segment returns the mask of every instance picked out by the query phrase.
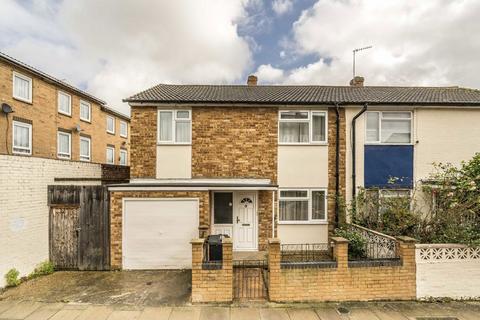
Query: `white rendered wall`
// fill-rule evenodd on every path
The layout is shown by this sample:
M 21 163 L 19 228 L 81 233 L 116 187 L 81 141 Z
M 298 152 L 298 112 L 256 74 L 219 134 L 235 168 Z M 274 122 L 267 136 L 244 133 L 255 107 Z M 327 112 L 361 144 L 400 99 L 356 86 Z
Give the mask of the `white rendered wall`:
M 157 145 L 156 175 L 157 179 L 167 179 L 180 178 L 191 179 L 191 168 L 192 150 L 190 145 L 185 146 L 179 145 Z
M 460 245 L 436 244 L 420 244 L 416 246 L 417 292 L 417 298 L 422 299 L 427 299 L 433 297 L 447 297 L 455 299 L 476 298 L 480 298 L 480 248 L 470 248 Z
M 13 267 L 20 271 L 21 276 L 26 275 L 32 271 L 37 264 L 48 259 L 48 228 L 49 212 L 47 204 L 47 186 L 54 184 L 100 184 L 100 181 L 72 182 L 54 182 L 54 178 L 68 177 L 87 178 L 101 178 L 101 165 L 97 164 L 19 156 L 0 155 L 0 183 L 1 187 L 0 198 L 0 288 L 5 285 L 4 274 Z

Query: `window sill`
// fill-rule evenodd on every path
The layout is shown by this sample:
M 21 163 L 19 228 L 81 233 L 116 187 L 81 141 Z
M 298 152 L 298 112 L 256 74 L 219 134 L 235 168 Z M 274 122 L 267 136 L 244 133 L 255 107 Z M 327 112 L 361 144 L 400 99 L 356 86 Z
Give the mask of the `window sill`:
M 373 143 L 369 142 L 371 143 L 364 143 L 364 145 L 381 146 L 412 146 L 415 144 L 411 143 Z
M 32 105 L 33 104 L 32 100 L 29 100 L 18 97 L 13 96 L 13 100 L 14 99 L 18 101 Z
M 278 143 L 278 146 L 328 146 L 328 143 L 326 142 L 320 142 L 316 143 Z
M 191 143 L 172 143 L 174 142 L 168 143 L 163 143 L 157 142 L 157 146 L 190 146 L 193 144 Z
M 29 153 L 17 152 L 13 151 L 12 154 L 15 155 L 20 156 L 24 156 L 28 157 L 32 156 L 32 154 L 30 151 Z
M 278 221 L 277 224 L 280 225 L 328 225 L 328 221 L 300 221 L 296 222 L 292 221 Z
M 107 130 L 106 132 L 108 133 L 106 134 L 115 135 L 115 132 L 112 132 Z
M 59 111 L 58 110 L 58 114 L 72 118 L 70 117 L 72 117 L 71 113 L 69 114 L 65 112 Z
M 80 118 L 80 121 L 84 122 L 89 123 L 91 124 L 91 120 L 84 119 Z
M 120 135 L 121 138 L 123 138 L 127 139 L 129 137 L 126 135 Z

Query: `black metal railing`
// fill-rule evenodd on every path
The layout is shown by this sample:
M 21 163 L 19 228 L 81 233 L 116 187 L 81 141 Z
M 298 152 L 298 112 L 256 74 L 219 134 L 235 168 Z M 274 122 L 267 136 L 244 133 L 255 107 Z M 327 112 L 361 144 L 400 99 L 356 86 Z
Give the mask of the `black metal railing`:
M 281 267 L 329 267 L 333 266 L 334 261 L 333 259 L 331 246 L 327 243 L 315 243 L 311 244 L 283 244 L 280 249 L 281 257 Z

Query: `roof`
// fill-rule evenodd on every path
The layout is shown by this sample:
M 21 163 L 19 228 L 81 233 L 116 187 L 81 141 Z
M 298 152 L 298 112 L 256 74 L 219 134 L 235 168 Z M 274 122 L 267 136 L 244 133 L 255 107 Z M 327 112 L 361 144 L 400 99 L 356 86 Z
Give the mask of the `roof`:
M 456 87 L 406 87 L 384 86 L 368 86 L 362 87 L 338 86 L 260 85 L 256 86 L 238 85 L 176 85 L 160 84 L 123 100 L 130 103 L 165 103 L 212 104 L 261 104 L 270 105 L 295 104 L 299 105 L 318 104 L 362 104 L 366 103 L 373 104 L 394 104 L 449 105 L 480 105 L 480 90 Z
M 120 112 L 104 105 L 102 105 L 101 108 L 104 111 L 111 114 L 128 121 L 130 121 L 130 117 Z
M 106 102 L 90 94 L 67 83 L 54 77 L 43 72 L 4 53 L 0 52 L 0 59 L 16 66 L 17 67 L 24 69 L 47 81 L 72 91 L 83 97 L 93 101 L 102 105 L 106 104 Z

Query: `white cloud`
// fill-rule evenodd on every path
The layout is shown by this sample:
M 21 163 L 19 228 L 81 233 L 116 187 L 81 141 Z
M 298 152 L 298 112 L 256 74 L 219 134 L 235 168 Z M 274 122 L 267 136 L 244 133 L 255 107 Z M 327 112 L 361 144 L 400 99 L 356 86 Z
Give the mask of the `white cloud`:
M 112 107 L 120 107 L 120 111 L 127 112 L 128 108 L 121 103 L 121 99 L 158 83 L 219 83 L 233 82 L 240 78 L 252 64 L 251 51 L 247 41 L 237 34 L 238 23 L 245 15 L 245 1 L 201 0 L 158 1 L 152 0 L 126 1 L 114 0 L 89 0 L 79 1 L 67 0 L 58 4 L 42 0 L 35 0 L 30 8 L 21 6 L 12 0 L 3 0 L 2 11 L 8 22 L 0 22 L 0 34 L 15 33 L 8 39 L 0 40 L 1 50 L 73 84 L 86 86 L 88 91 L 107 101 Z
M 272 8 L 275 13 L 280 16 L 288 12 L 292 9 L 293 5 L 292 0 L 274 0 L 272 3 Z
M 284 70 L 280 69 L 274 67 L 269 64 L 265 65 L 260 65 L 255 73 L 255 74 L 258 78 L 259 85 L 260 84 L 274 84 L 278 83 L 283 82 L 284 78 Z
M 366 85 L 448 85 L 455 84 L 480 88 L 480 77 L 478 77 L 480 44 L 478 16 L 480 12 L 480 2 L 473 0 L 404 1 L 364 0 L 341 1 L 331 0 L 318 1 L 311 9 L 305 11 L 294 25 L 293 34 L 294 54 L 316 54 L 322 57 L 318 61 L 290 71 L 286 82 L 326 84 L 347 84 L 352 76 L 352 49 L 373 44 L 372 49 L 357 54 L 357 74 L 366 77 Z

